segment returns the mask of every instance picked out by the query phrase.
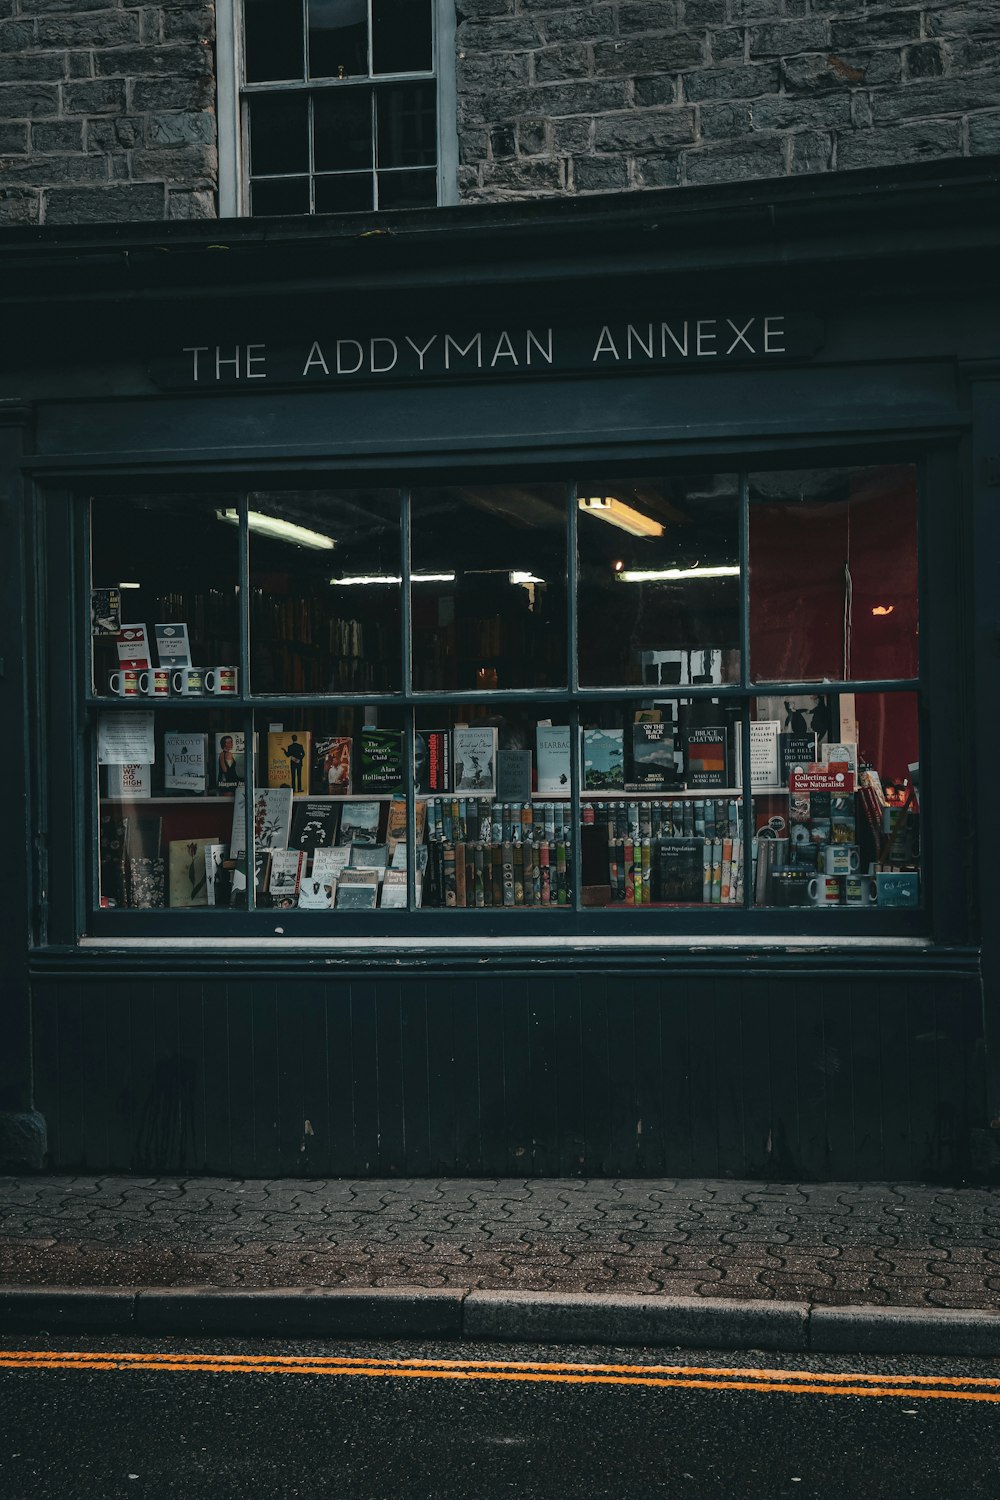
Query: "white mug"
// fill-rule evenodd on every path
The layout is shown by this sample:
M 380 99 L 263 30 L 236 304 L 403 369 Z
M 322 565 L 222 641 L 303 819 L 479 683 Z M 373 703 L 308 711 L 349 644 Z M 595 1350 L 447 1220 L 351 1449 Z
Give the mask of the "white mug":
M 109 679 L 109 689 L 111 694 L 117 696 L 138 696 L 140 692 L 140 674 L 137 668 L 123 668 L 110 674 Z
M 808 893 L 810 901 L 816 906 L 831 905 L 839 905 L 841 901 L 841 877 L 823 874 L 812 878 L 808 883 Z
M 823 857 L 824 870 L 827 875 L 846 875 L 858 873 L 860 864 L 860 855 L 857 845 L 846 844 L 830 844 L 825 846 Z
M 164 667 L 146 669 L 139 674 L 139 691 L 142 695 L 155 698 L 162 698 L 170 696 L 171 676 L 169 669 Z
M 217 666 L 207 669 L 204 674 L 204 688 L 207 694 L 233 696 L 238 694 L 238 668 L 232 664 L 228 666 Z
M 866 907 L 877 904 L 877 885 L 875 877 L 870 875 L 852 874 L 844 877 L 844 905 L 850 907 Z
M 201 695 L 204 689 L 204 675 L 201 668 L 190 666 L 174 670 L 171 678 L 172 692 L 176 695 L 186 696 L 193 695 Z

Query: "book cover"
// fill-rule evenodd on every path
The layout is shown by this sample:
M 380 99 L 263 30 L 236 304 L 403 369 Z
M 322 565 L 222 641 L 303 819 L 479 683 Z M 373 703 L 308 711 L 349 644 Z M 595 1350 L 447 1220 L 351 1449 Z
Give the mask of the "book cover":
M 378 883 L 366 884 L 352 884 L 342 881 L 338 883 L 334 904 L 336 910 L 370 910 L 376 908 L 378 895 Z
M 310 874 L 313 878 L 322 879 L 328 884 L 336 884 L 343 872 L 349 865 L 352 851 L 350 846 L 340 846 L 333 848 L 318 848 L 313 855 Z
M 383 878 L 388 865 L 388 849 L 386 845 L 353 845 L 352 847 L 348 870 L 374 871 L 379 881 Z
M 165 901 L 165 864 L 163 858 L 148 858 L 140 857 L 129 860 L 129 875 L 130 905 L 137 909 L 156 909 L 163 908 Z
M 300 910 L 328 910 L 332 908 L 338 884 L 336 876 L 327 876 L 321 871 L 318 875 L 314 869 L 312 873 L 300 879 L 297 905 Z
M 497 775 L 496 796 L 498 800 L 525 803 L 530 803 L 532 792 L 532 759 L 530 750 L 510 750 L 498 749 L 496 758 L 497 766 Z
M 813 733 L 797 734 L 780 733 L 778 737 L 780 770 L 780 784 L 786 788 L 789 784 L 789 779 L 793 771 L 816 761 L 816 737 Z
M 288 844 L 292 807 L 292 793 L 290 788 L 256 788 L 253 794 L 254 841 L 258 849 L 285 848 Z M 245 785 L 235 788 L 230 846 L 231 857 L 235 858 L 246 853 L 245 826 Z
M 170 841 L 168 847 L 168 879 L 169 907 L 174 908 L 189 908 L 208 905 L 206 865 L 206 848 L 218 841 L 218 835 L 205 838 Z
M 380 801 L 353 801 L 343 805 L 340 825 L 337 836 L 337 843 L 342 846 L 354 843 L 372 845 L 377 844 L 381 807 Z
M 366 726 L 361 732 L 358 749 L 358 765 L 356 769 L 356 778 L 359 791 L 368 794 L 383 794 L 403 791 L 404 780 L 404 758 L 403 735 L 401 731 Z
M 246 749 L 244 732 L 235 730 L 214 733 L 213 775 L 214 785 L 219 792 L 226 793 L 231 792 L 246 780 Z
M 456 726 L 453 735 L 453 779 L 455 792 L 472 792 L 484 796 L 495 796 L 495 789 L 497 732 L 495 727 L 485 726 Z
M 122 623 L 117 634 L 116 644 L 119 667 L 129 667 L 144 669 L 150 667 L 149 645 L 145 623 Z
M 107 796 L 114 798 L 137 799 L 151 797 L 151 766 L 145 763 L 110 765 L 106 766 L 107 786 Z
M 204 795 L 208 787 L 207 764 L 207 734 L 166 732 L 164 736 L 164 789 L 199 795 Z
M 390 859 L 394 861 L 397 846 L 405 845 L 407 832 L 407 801 L 405 797 L 397 797 L 392 800 L 389 807 L 386 838 Z M 426 826 L 427 812 L 427 803 L 423 800 L 416 800 L 414 806 L 415 838 L 418 846 L 423 844 Z
M 216 842 L 204 845 L 207 904 L 211 906 L 229 906 L 231 878 L 230 872 L 225 863 L 229 855 L 229 847 L 225 844 Z
M 569 792 L 571 779 L 570 758 L 570 728 L 565 726 L 540 725 L 536 726 L 536 756 L 537 790 L 540 794 L 549 795 Z
M 621 790 L 624 784 L 624 737 L 622 729 L 591 729 L 583 729 L 583 784 L 585 790 Z
M 848 769 L 856 778 L 858 774 L 858 760 L 857 747 L 856 743 L 837 742 L 823 744 L 820 748 L 820 763 L 825 766 L 846 765 Z
M 687 785 L 692 788 L 723 787 L 729 785 L 728 731 L 726 725 L 690 726 L 685 734 L 685 760 Z
M 94 638 L 116 638 L 121 628 L 121 591 L 116 588 L 95 588 L 91 590 L 91 633 Z
M 445 792 L 451 789 L 451 732 L 445 729 L 430 729 L 417 732 L 414 737 L 414 781 L 417 791 L 425 794 Z
M 294 803 L 288 844 L 290 848 L 299 849 L 309 854 L 320 848 L 328 848 L 335 845 L 341 805 L 325 801 L 306 799 Z
M 405 909 L 407 902 L 407 874 L 405 870 L 391 869 L 386 871 L 382 886 L 380 905 L 381 909 Z M 416 883 L 417 906 L 419 904 L 419 896 L 420 878 L 417 874 Z
M 352 764 L 353 740 L 346 736 L 318 736 L 313 740 L 311 789 L 314 795 L 344 796 L 352 792 Z
M 287 908 L 297 905 L 299 885 L 304 858 L 303 852 L 298 849 L 276 849 L 272 851 L 268 888 L 274 907 Z
M 662 791 L 675 783 L 676 778 L 673 727 L 670 723 L 644 720 L 631 724 L 631 754 L 630 777 L 625 789 L 653 793 Z
M 750 722 L 750 763 L 752 788 L 772 788 L 784 785 L 779 758 L 778 745 L 780 722 L 776 720 L 759 720 Z
M 191 665 L 190 645 L 187 625 L 183 623 L 155 623 L 154 632 L 159 665 L 169 667 L 178 667 Z
M 308 790 L 306 784 L 306 771 L 310 764 L 311 746 L 311 732 L 303 730 L 289 732 L 279 731 L 269 731 L 268 738 L 267 786 L 274 788 L 290 787 L 294 796 Z

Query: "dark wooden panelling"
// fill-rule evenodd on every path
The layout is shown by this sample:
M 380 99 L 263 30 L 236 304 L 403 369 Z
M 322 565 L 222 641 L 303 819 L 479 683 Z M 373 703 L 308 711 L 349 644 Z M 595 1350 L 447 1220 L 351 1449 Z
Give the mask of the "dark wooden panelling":
M 36 983 L 33 999 L 37 1105 L 49 1120 L 52 1167 L 62 1170 L 203 1171 L 242 1175 L 718 1175 L 802 1178 L 960 1177 L 968 1168 L 969 1132 L 984 1123 L 979 986 L 973 979 L 791 976 L 731 978 L 567 973 L 534 978 L 453 975 L 201 983 L 198 979 Z

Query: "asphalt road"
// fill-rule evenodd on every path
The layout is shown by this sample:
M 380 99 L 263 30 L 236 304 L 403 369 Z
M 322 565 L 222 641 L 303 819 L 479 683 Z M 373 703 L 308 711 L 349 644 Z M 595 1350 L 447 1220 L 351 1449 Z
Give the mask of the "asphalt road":
M 6 1337 L 0 1340 L 0 1495 L 5 1500 L 106 1500 L 172 1497 L 213 1500 L 323 1496 L 343 1500 L 644 1500 L 777 1500 L 784 1496 L 888 1500 L 999 1500 L 1000 1362 L 763 1355 L 672 1350 L 532 1348 L 514 1346 L 96 1339 Z

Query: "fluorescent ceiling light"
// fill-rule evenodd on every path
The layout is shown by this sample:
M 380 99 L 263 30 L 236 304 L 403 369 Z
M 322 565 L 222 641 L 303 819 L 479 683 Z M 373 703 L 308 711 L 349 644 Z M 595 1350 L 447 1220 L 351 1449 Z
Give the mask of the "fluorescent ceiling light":
M 140 589 L 142 585 L 138 582 L 121 582 L 118 586 L 119 590 L 132 589 Z
M 546 581 L 529 572 L 515 570 L 509 573 L 509 582 L 513 585 L 531 585 L 542 584 Z
M 624 570 L 615 574 L 619 580 L 632 583 L 646 583 L 682 580 L 697 578 L 716 578 L 740 575 L 740 566 L 729 566 L 677 568 L 658 570 Z
M 330 584 L 334 586 L 401 585 L 402 581 L 401 575 L 354 575 L 329 579 Z M 416 583 L 432 582 L 453 583 L 456 577 L 454 572 L 423 573 L 411 575 L 411 582 Z
M 616 498 L 605 496 L 580 497 L 578 503 L 580 509 L 619 528 L 635 537 L 661 537 L 664 533 L 664 526 Z
M 305 527 L 260 512 L 248 511 L 248 530 L 276 539 L 319 550 L 333 550 L 336 541 L 328 536 Z M 217 510 L 217 519 L 239 524 L 239 515 L 236 509 Z

